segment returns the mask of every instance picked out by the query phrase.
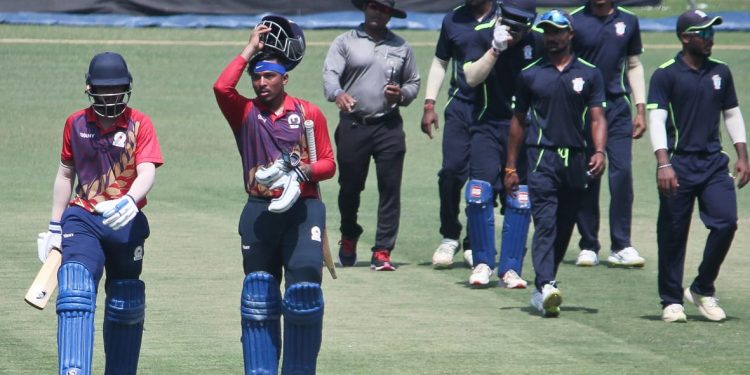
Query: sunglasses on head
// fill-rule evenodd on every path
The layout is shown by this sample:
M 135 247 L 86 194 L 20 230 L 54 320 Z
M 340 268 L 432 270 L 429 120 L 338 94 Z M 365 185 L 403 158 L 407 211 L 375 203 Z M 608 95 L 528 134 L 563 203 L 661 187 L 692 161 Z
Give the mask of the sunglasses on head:
M 686 34 L 690 34 L 695 35 L 701 38 L 702 39 L 712 39 L 714 36 L 714 32 L 715 34 L 713 27 L 709 27 L 707 28 L 698 30 L 688 31 L 683 32 Z
M 562 27 L 571 27 L 570 22 L 567 17 L 566 17 L 560 12 L 556 10 L 551 11 L 547 12 L 541 16 L 540 21 L 545 21 L 550 22 Z
M 386 14 L 391 14 L 392 12 L 391 8 L 379 3 L 370 1 L 372 2 L 367 2 L 367 8 L 376 11 Z

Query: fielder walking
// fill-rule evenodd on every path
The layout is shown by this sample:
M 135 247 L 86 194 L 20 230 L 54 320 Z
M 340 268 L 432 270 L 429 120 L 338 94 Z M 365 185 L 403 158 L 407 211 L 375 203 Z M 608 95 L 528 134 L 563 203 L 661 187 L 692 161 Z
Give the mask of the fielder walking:
M 59 294 L 57 298 L 59 375 L 89 375 L 93 373 L 94 317 L 99 282 L 106 271 L 103 337 L 105 356 L 105 374 L 136 374 L 140 350 L 145 314 L 145 283 L 139 279 L 142 270 L 145 240 L 149 235 L 149 224 L 141 209 L 147 204 L 146 196 L 154 184 L 155 171 L 163 162 L 158 140 L 150 118 L 128 105 L 132 90 L 133 80 L 123 56 L 113 52 L 105 52 L 92 57 L 86 77 L 86 90 L 91 106 L 70 115 L 65 123 L 60 163 L 54 184 L 52 211 L 49 230 L 45 236 L 47 244 L 38 255 L 43 262 L 53 247 L 62 250 L 62 264 L 58 273 Z
M 658 256 L 658 282 L 664 322 L 683 322 L 687 320 L 683 306 L 683 298 L 696 306 L 702 315 L 713 322 L 726 319 L 726 312 L 719 306 L 714 283 L 731 245 L 737 226 L 737 204 L 733 176 L 738 188 L 745 186 L 749 180 L 745 125 L 738 104 L 732 75 L 727 64 L 710 57 L 714 41 L 714 26 L 723 22 L 721 17 L 711 17 L 699 10 L 684 12 L 677 20 L 676 33 L 682 45 L 682 51 L 658 68 L 651 78 L 648 101 L 651 130 L 650 136 L 657 162 L 656 173 L 660 204 L 657 226 Z M 689 286 L 683 290 L 682 284 L 687 243 L 693 209 L 697 198 L 701 220 L 709 230 L 698 274 Z M 722 151 L 719 126 L 722 115 L 737 155 L 732 175 L 729 172 L 729 156 Z
M 325 228 L 325 208 L 317 192 L 317 183 L 334 176 L 335 166 L 325 118 L 317 106 L 287 94 L 285 90 L 290 71 L 302 60 L 305 48 L 304 34 L 298 25 L 280 16 L 266 16 L 254 30 L 242 52 L 230 62 L 213 86 L 218 104 L 232 131 L 241 157 L 245 187 L 248 198 L 240 218 L 239 227 L 245 277 L 241 297 L 242 339 L 245 374 L 277 374 L 283 345 L 282 374 L 314 374 L 322 337 L 324 302 L 321 286 L 323 259 L 323 235 Z M 249 99 L 241 95 L 236 87 L 246 67 L 257 97 Z M 280 316 L 284 317 L 284 336 L 281 340 Z M 283 300 L 279 287 L 283 276 L 285 283 Z M 312 133 L 306 134 L 306 124 Z M 312 162 L 314 152 L 318 161 Z
M 583 193 L 587 182 L 587 175 L 600 176 L 605 170 L 606 122 L 604 111 L 604 88 L 602 76 L 594 66 L 575 56 L 571 51 L 571 40 L 573 36 L 573 24 L 569 15 L 562 10 L 550 10 L 542 15 L 537 26 L 543 30 L 545 56 L 525 68 L 521 73 L 517 87 L 515 108 L 510 130 L 510 137 L 505 172 L 505 187 L 508 192 L 517 191 L 519 183 L 517 159 L 523 138 L 527 112 L 531 111 L 529 131 L 526 136 L 529 198 L 532 203 L 531 213 L 535 229 L 532 245 L 532 256 L 536 279 L 530 304 L 547 318 L 559 316 L 562 296 L 556 285 L 557 270 L 565 254 L 575 222 L 580 197 Z M 588 158 L 585 151 L 584 120 L 585 113 L 590 117 L 595 152 Z
M 339 184 L 338 207 L 341 215 L 339 261 L 345 267 L 356 265 L 356 246 L 363 229 L 357 221 L 361 193 L 364 189 L 371 157 L 375 162 L 379 195 L 377 226 L 370 264 L 372 271 L 392 271 L 396 269 L 390 258 L 396 242 L 400 218 L 400 195 L 404 158 L 406 150 L 403 121 L 398 108 L 410 104 L 419 92 L 420 78 L 413 52 L 406 41 L 389 30 L 387 24 L 391 17 L 405 18 L 407 13 L 395 8 L 395 0 L 352 0 L 353 4 L 364 13 L 364 22 L 356 28 L 336 37 L 328 51 L 323 68 L 324 94 L 328 101 L 334 102 L 340 111 L 340 120 L 335 132 L 339 170 Z

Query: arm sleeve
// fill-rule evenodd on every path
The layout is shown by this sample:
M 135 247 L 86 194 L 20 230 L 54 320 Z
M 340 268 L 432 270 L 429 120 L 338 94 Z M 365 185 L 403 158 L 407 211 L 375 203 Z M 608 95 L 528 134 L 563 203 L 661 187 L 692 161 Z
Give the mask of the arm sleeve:
M 142 121 L 138 130 L 136 141 L 135 159 L 136 165 L 147 162 L 153 163 L 157 168 L 163 164 L 163 160 L 158 139 L 153 125 L 149 117 L 145 117 Z
M 746 136 L 745 125 L 743 117 L 739 107 L 735 107 L 723 111 L 725 124 L 729 135 L 733 143 L 733 144 L 740 143 L 747 143 Z
M 242 120 L 251 102 L 248 98 L 244 97 L 237 91 L 236 87 L 247 63 L 244 57 L 238 54 L 227 66 L 214 84 L 213 90 L 219 107 L 234 132 L 241 127 Z
M 668 148 L 667 144 L 666 123 L 668 114 L 667 110 L 661 109 L 651 109 L 649 112 L 649 123 L 650 127 L 649 132 L 651 143 L 654 151 Z
M 402 77 L 405 78 L 401 87 L 401 95 L 404 97 L 400 105 L 403 106 L 408 106 L 416 97 L 419 91 L 421 79 L 416 64 L 415 58 L 411 47 L 407 45 L 406 52 L 406 59 L 404 68 L 402 72 Z
M 319 109 L 315 106 L 307 104 L 306 114 L 308 118 L 314 121 L 314 132 L 317 161 L 311 165 L 311 180 L 316 181 L 320 181 L 332 178 L 335 173 L 336 167 L 328 130 L 326 119 Z
M 343 36 L 339 36 L 334 40 L 329 49 L 326 57 L 324 61 L 323 72 L 323 83 L 324 95 L 329 102 L 333 102 L 336 100 L 336 96 L 343 90 L 340 81 L 346 66 L 345 54 L 346 46 L 342 41 Z
M 434 57 L 431 65 L 426 86 L 425 100 L 436 100 L 438 94 L 440 90 L 446 73 L 448 62 L 437 57 Z
M 465 64 L 463 70 L 467 84 L 471 87 L 475 87 L 485 81 L 497 61 L 497 57 L 488 49 L 481 58 L 474 62 Z
M 645 103 L 645 79 L 643 66 L 640 59 L 640 55 L 632 55 L 628 57 L 628 65 L 627 76 L 632 92 L 635 105 L 636 104 L 641 104 Z

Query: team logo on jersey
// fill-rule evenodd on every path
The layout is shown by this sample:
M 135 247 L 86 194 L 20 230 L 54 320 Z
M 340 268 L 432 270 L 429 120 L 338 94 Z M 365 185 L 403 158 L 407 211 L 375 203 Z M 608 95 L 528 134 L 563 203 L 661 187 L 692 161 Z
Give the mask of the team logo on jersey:
M 300 116 L 296 114 L 290 114 L 288 118 L 288 124 L 291 129 L 298 129 L 300 125 L 301 121 Z
M 319 227 L 317 226 L 313 226 L 311 229 L 311 240 L 319 242 L 321 242 L 321 231 Z
M 267 122 L 266 121 L 266 119 L 260 114 L 258 114 L 257 117 L 257 119 L 263 123 Z
M 617 36 L 622 36 L 625 34 L 626 28 L 627 27 L 625 23 L 621 21 L 615 24 L 615 31 Z
M 713 84 L 715 90 L 720 90 L 721 88 L 721 82 L 722 80 L 720 75 L 716 74 L 712 76 L 712 80 Z
M 143 246 L 137 246 L 134 251 L 134 254 L 133 261 L 139 261 L 143 259 Z
M 585 81 L 580 77 L 578 77 L 572 80 L 573 87 L 573 90 L 578 93 L 581 93 L 584 87 Z
M 121 131 L 114 134 L 112 145 L 116 147 L 125 147 L 125 145 L 127 137 L 125 133 L 126 132 Z
M 532 59 L 533 55 L 533 47 L 530 45 L 526 45 L 525 47 L 524 45 L 523 51 L 524 59 L 528 60 Z

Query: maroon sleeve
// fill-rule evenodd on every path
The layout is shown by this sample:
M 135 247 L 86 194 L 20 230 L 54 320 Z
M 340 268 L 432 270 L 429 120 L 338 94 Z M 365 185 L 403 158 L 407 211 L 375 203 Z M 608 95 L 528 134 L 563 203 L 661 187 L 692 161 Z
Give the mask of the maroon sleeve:
M 243 96 L 237 91 L 236 86 L 241 77 L 247 62 L 241 55 L 237 55 L 227 66 L 214 84 L 213 88 L 218 105 L 220 109 L 233 131 L 237 132 L 241 125 L 245 114 L 249 111 L 252 104 L 251 100 Z

